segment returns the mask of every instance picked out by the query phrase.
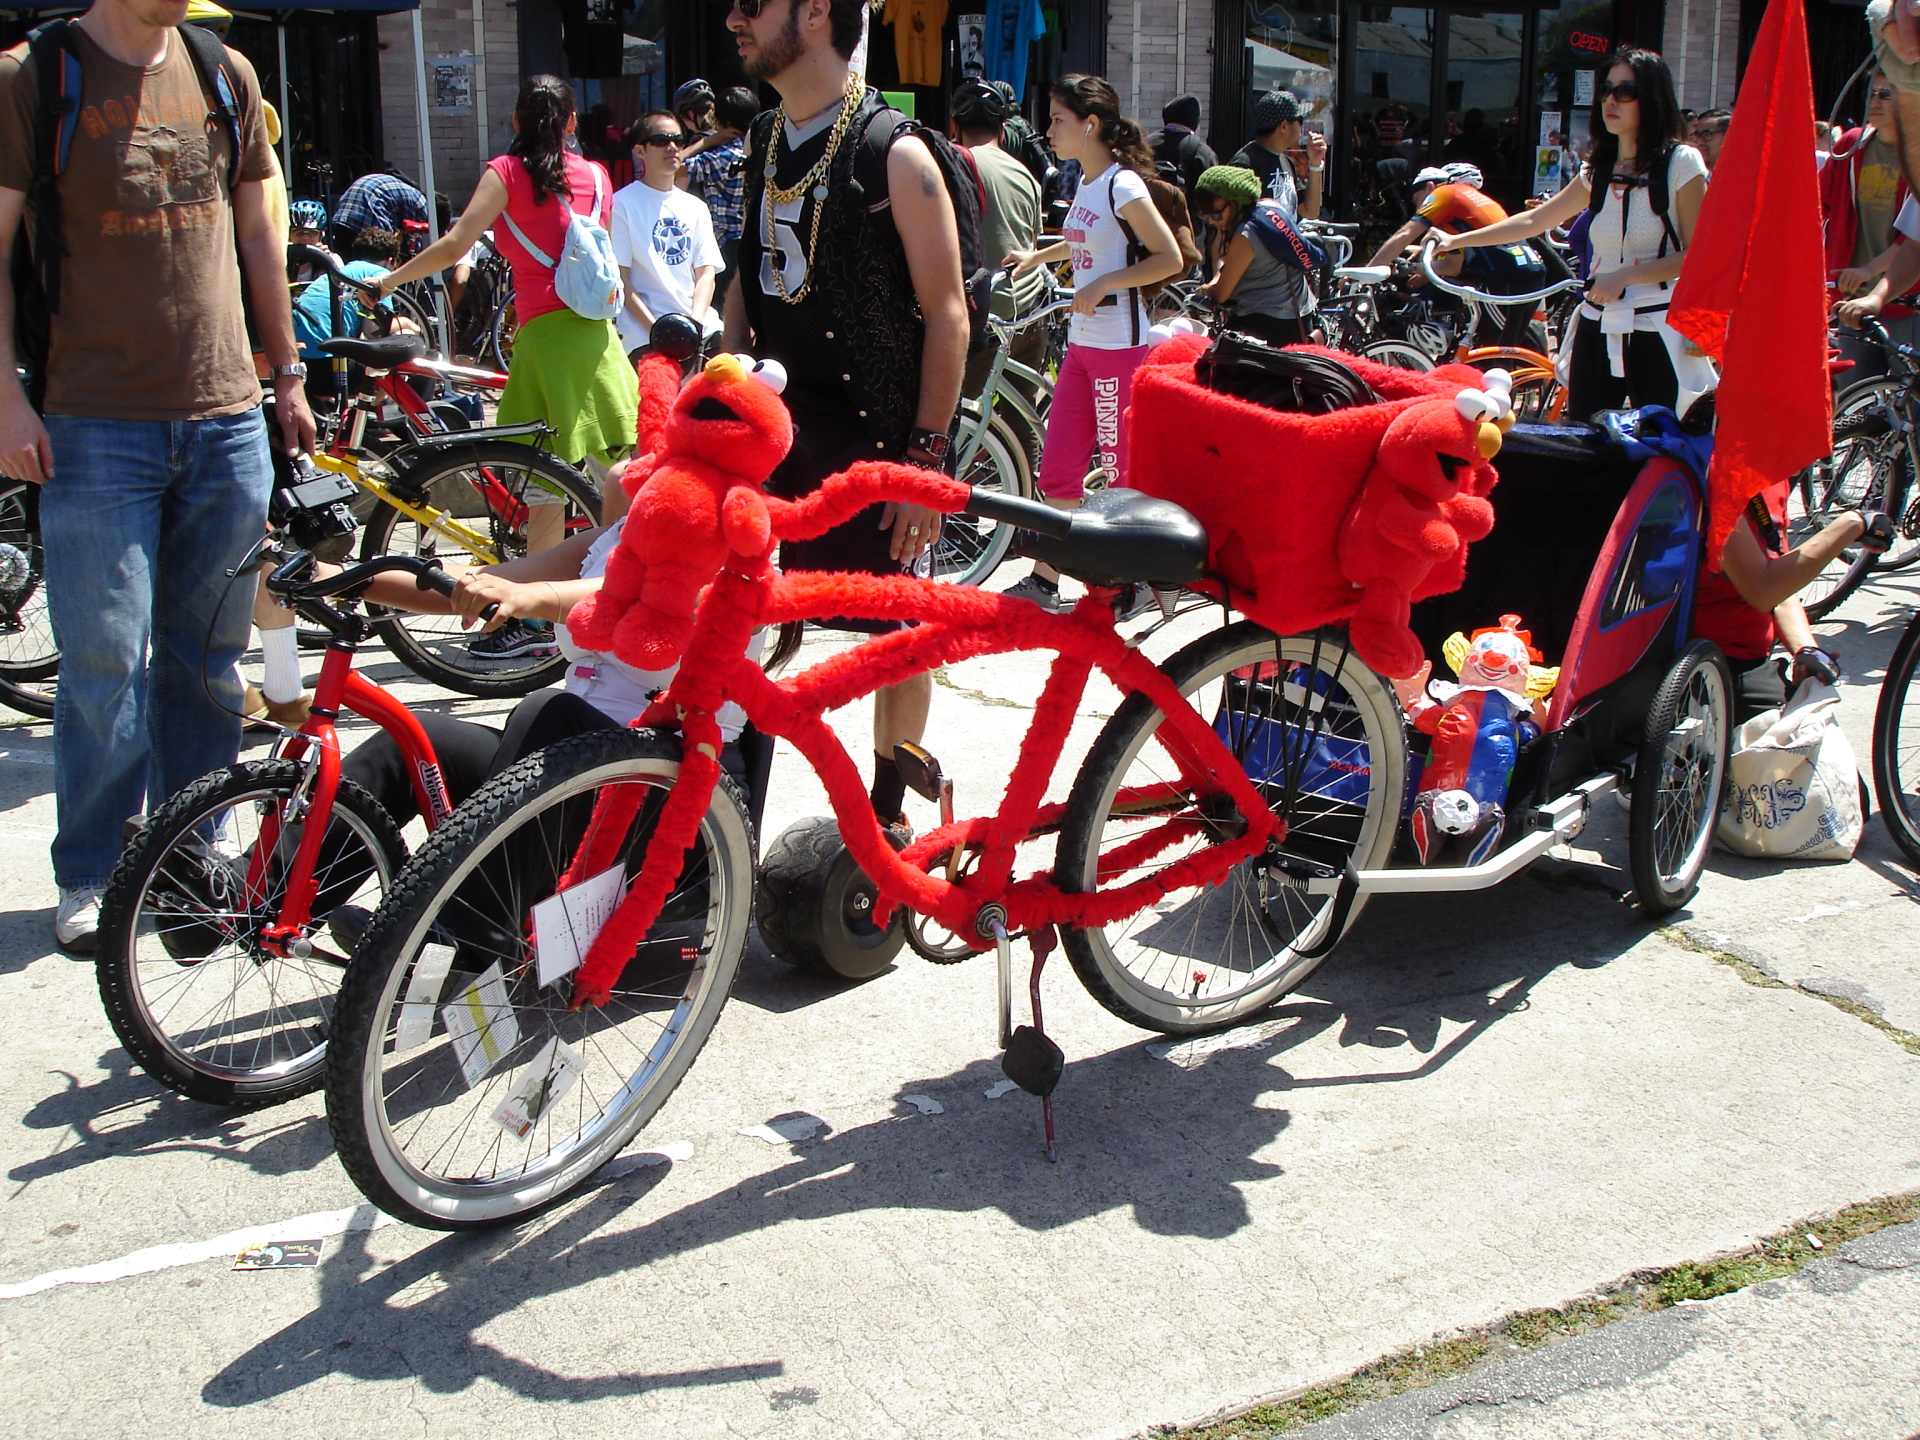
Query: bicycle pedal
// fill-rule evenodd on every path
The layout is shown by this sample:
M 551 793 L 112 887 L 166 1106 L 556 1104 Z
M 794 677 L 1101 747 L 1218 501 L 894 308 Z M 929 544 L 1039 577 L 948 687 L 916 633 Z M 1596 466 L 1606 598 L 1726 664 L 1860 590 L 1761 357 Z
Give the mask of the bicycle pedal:
M 1015 1030 L 1001 1058 L 1001 1068 L 1006 1077 L 1027 1092 L 1043 1098 L 1051 1095 L 1064 1073 L 1064 1051 L 1041 1030 L 1023 1025 Z
M 902 780 L 914 792 L 930 802 L 939 803 L 946 783 L 939 760 L 921 746 L 908 742 L 900 742 L 894 747 L 893 758 Z

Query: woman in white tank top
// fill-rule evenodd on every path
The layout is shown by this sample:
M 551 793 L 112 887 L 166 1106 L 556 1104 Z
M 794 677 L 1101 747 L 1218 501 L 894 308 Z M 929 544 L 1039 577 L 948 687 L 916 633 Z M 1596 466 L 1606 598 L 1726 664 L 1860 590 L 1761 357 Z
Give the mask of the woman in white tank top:
M 1589 229 L 1594 259 L 1587 294 L 1562 348 L 1561 373 L 1568 390 L 1567 416 L 1583 420 L 1597 410 L 1652 404 L 1666 405 L 1681 413 L 1717 383 L 1713 366 L 1666 324 L 1667 302 L 1693 233 L 1707 186 L 1707 168 L 1698 150 L 1681 143 L 1681 118 L 1667 65 L 1656 52 L 1625 47 L 1612 55 L 1594 101 L 1602 127 L 1591 161 L 1565 188 L 1535 209 L 1468 234 L 1443 236 L 1437 248 L 1447 251 L 1520 240 L 1572 222 L 1583 209 L 1595 209 Z M 1603 186 L 1595 208 L 1594 182 Z M 1656 202 L 1664 196 L 1664 216 Z

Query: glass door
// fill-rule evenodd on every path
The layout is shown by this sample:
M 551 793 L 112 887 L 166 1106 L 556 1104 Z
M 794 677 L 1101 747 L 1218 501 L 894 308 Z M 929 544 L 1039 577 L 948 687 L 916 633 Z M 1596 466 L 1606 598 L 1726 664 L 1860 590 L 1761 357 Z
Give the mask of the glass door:
M 1510 211 L 1518 210 L 1529 193 L 1534 169 L 1534 136 L 1522 133 L 1526 112 L 1522 94 L 1523 14 L 1454 8 L 1447 12 L 1441 162 L 1463 161 L 1477 166 L 1485 177 L 1485 191 Z

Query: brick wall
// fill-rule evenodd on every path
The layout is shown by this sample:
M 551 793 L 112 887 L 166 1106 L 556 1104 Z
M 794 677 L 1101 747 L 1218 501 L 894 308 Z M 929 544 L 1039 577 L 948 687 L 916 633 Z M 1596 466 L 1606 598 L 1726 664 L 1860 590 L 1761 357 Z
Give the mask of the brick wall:
M 1732 108 L 1735 90 L 1740 13 L 1739 0 L 1667 0 L 1662 51 L 1675 77 L 1680 106 L 1693 109 Z M 1719 43 L 1718 67 L 1714 63 L 1715 30 Z
M 1109 0 L 1107 77 L 1118 91 L 1123 111 L 1133 114 L 1149 132 L 1159 127 L 1161 106 L 1184 92 L 1200 96 L 1202 106 L 1201 133 L 1206 132 L 1212 77 L 1213 0 L 1185 0 L 1185 68 L 1180 71 L 1181 0 L 1134 0 Z M 1133 26 L 1136 8 L 1139 22 L 1137 35 Z
M 473 57 L 473 114 L 431 116 L 436 186 L 449 197 L 456 215 L 471 194 L 485 161 L 504 150 L 511 135 L 511 110 L 520 79 L 517 10 L 514 0 L 470 0 L 466 5 L 427 0 L 421 12 L 426 58 L 461 55 Z M 415 66 L 410 17 L 405 13 L 379 16 L 381 96 L 387 158 L 417 178 L 421 175 Z M 476 38 L 476 5 L 479 11 L 480 33 Z

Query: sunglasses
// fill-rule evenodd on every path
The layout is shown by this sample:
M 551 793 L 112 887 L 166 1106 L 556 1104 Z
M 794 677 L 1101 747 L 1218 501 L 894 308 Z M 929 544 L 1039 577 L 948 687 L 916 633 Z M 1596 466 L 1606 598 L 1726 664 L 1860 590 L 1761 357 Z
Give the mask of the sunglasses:
M 757 18 L 764 8 L 772 0 L 730 0 L 729 8 L 737 7 L 745 18 L 752 19 Z
M 662 132 L 656 132 L 646 136 L 642 142 L 645 146 L 657 148 L 678 147 L 684 144 L 685 138 L 682 134 Z
M 1635 102 L 1641 97 L 1638 85 L 1630 81 L 1617 84 L 1600 86 L 1598 90 L 1599 96 L 1602 101 L 1610 99 L 1623 103 Z
M 1882 87 L 1870 91 L 1871 99 L 1885 103 L 1892 100 L 1895 92 L 1891 87 Z

